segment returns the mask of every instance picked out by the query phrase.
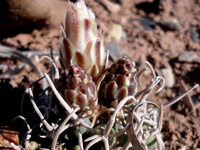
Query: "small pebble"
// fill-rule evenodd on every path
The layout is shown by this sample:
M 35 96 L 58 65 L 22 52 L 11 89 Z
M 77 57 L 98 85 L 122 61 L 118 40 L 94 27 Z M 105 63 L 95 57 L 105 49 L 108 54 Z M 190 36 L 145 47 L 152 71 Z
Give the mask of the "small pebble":
M 188 52 L 184 53 L 182 55 L 178 56 L 178 60 L 181 62 L 193 62 L 197 60 L 198 59 L 198 55 L 194 53 Z

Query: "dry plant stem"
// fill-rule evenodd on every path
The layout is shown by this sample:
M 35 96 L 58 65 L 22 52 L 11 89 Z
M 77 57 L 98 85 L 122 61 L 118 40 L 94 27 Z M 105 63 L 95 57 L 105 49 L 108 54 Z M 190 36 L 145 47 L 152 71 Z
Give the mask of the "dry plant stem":
M 143 68 L 137 75 L 138 80 L 142 75 L 143 75 L 146 70 L 149 70 L 147 68 Z
M 45 148 L 40 148 L 40 150 L 49 150 L 51 149 Z
M 153 75 L 153 78 L 150 83 L 147 87 L 147 88 L 142 91 L 139 93 L 138 93 L 136 97 L 138 98 L 139 96 L 140 100 L 141 101 L 142 101 L 146 99 L 148 95 L 148 94 L 160 81 L 161 79 L 163 82 L 161 86 L 157 91 L 156 93 L 160 92 L 164 87 L 165 83 L 165 82 L 164 78 L 160 76 L 156 76 L 156 74 L 151 64 L 147 61 L 144 62 L 147 64 L 151 71 Z M 145 70 L 148 70 L 145 68 L 144 67 L 138 75 L 137 74 L 138 78 L 143 74 Z
M 57 142 L 58 139 L 60 134 L 64 131 L 63 129 L 64 127 L 70 119 L 74 113 L 76 113 L 79 109 L 78 108 L 76 109 L 65 118 L 65 119 L 58 128 L 55 132 L 53 140 L 51 145 L 51 149 L 54 150 L 55 150 L 55 149 Z
M 99 135 L 94 135 L 90 137 L 85 140 L 84 141 L 84 142 L 88 142 L 89 141 L 94 140 L 94 139 L 99 137 Z
M 21 150 L 21 148 L 13 143 L 12 141 L 10 144 L 10 146 L 15 150 Z
M 56 150 L 62 150 L 62 146 L 66 143 L 63 143 L 59 144 L 57 147 L 56 145 Z
M 21 106 L 21 114 L 24 115 L 23 109 L 25 97 L 26 94 L 28 94 L 28 88 L 32 87 L 33 85 L 45 78 L 45 76 L 42 76 L 42 77 L 31 83 L 25 91 L 22 97 Z M 44 90 L 45 90 L 45 89 L 44 88 Z
M 158 145 L 158 150 L 162 150 L 164 146 L 163 142 L 162 141 L 161 136 L 162 135 L 159 134 L 155 135 Z
M 65 101 L 59 93 L 55 87 L 49 76 L 45 73 L 46 74 L 44 74 L 49 84 L 56 96 L 63 107 L 64 107 L 68 114 L 72 113 L 73 111 L 73 110 Z M 75 114 L 74 113 L 72 118 L 75 120 L 79 117 Z
M 68 114 L 72 113 L 73 111 L 73 110 L 65 101 L 59 93 L 55 87 L 49 76 L 45 73 L 46 74 L 44 74 L 49 84 L 52 89 L 52 90 L 57 98 L 61 104 L 65 109 Z M 86 128 L 92 132 L 94 132 L 94 130 L 89 126 L 81 120 L 79 123 L 78 121 L 78 123 Z M 77 115 L 75 114 L 73 114 L 71 118 L 72 121 L 75 121 L 79 119 Z
M 96 90 L 99 91 L 100 85 L 102 81 L 105 77 L 108 72 L 106 70 L 97 81 L 96 86 L 97 87 Z
M 144 117 L 142 116 L 140 121 L 139 124 L 138 123 L 135 129 L 135 134 L 138 135 L 138 133 L 141 131 L 139 130 L 143 130 L 142 127 L 142 126 L 144 122 Z
M 64 30 L 64 26 L 61 22 L 61 24 L 62 36 L 65 37 L 66 37 L 65 28 Z
M 129 139 L 124 146 L 123 149 L 124 150 L 129 150 L 129 149 L 132 145 Z
M 90 142 L 85 148 L 85 150 L 87 150 L 93 145 L 102 140 L 102 136 L 101 138 L 99 135 L 94 137 L 96 138 Z M 85 141 L 86 141 L 86 140 L 85 139 Z
M 108 138 L 103 136 L 102 139 L 104 143 L 105 150 L 109 150 L 110 149 L 109 142 Z
M 13 75 L 18 74 L 23 70 L 25 69 L 27 65 L 24 63 L 22 64 L 16 65 L 15 68 L 11 69 L 9 67 L 9 70 L 8 70 L 2 74 L 1 73 L 0 78 L 7 78 Z
M 182 100 L 187 106 L 191 112 L 192 111 L 195 115 L 196 114 L 196 110 L 191 97 L 189 94 L 185 96 Z M 183 80 L 180 80 L 179 83 L 179 92 L 181 93 L 185 93 L 183 92 L 187 91 L 186 85 L 185 84 Z
M 84 150 L 83 144 L 83 140 L 81 132 L 79 127 L 77 125 L 76 127 L 76 131 L 78 135 L 78 142 L 81 150 Z
M 115 110 L 115 111 L 109 120 L 107 124 L 103 133 L 103 135 L 107 137 L 111 130 L 115 122 L 116 117 L 118 113 L 128 100 L 132 99 L 135 100 L 133 97 L 134 96 L 129 96 L 125 98 L 121 101 L 120 102 Z
M 59 78 L 59 72 L 57 67 L 53 60 L 47 56 L 43 56 L 40 58 L 40 62 L 42 59 L 48 59 L 51 63 L 53 67 L 55 70 L 54 78 L 57 79 Z
M 93 114 L 90 114 L 86 116 L 84 116 L 79 119 L 84 120 L 86 120 L 84 119 L 90 118 L 96 115 L 94 114 L 96 113 L 91 113 Z M 77 121 L 79 121 L 78 119 Z
M 32 128 L 31 130 L 30 126 L 27 121 L 23 116 L 17 116 L 13 119 L 12 124 L 18 119 L 21 119 L 25 122 L 28 129 L 27 133 L 25 134 L 20 143 L 21 147 L 22 146 L 25 140 L 29 140 L 30 139 L 26 136 L 32 132 Z M 13 148 L 14 148 L 14 147 L 13 146 Z
M 160 132 L 162 128 L 163 112 L 163 105 L 161 105 L 160 108 L 160 113 L 159 111 L 160 116 L 158 120 L 158 128 Z
M 38 108 L 34 100 L 33 94 L 31 88 L 28 88 L 30 99 L 33 106 L 36 112 L 39 116 L 42 122 L 46 127 L 48 130 L 48 131 L 52 131 L 53 129 L 46 120 Z
M 27 147 L 27 143 L 31 137 L 30 133 L 33 131 L 34 128 L 36 128 L 38 126 L 38 124 L 34 125 L 31 129 L 29 129 L 23 137 L 20 143 L 21 146 L 24 144 L 26 148 Z M 25 144 L 24 143 L 25 143 Z
M 112 134 L 107 135 L 110 137 L 116 137 L 120 136 L 125 133 L 128 128 L 130 127 L 128 122 L 125 127 L 119 131 Z
M 146 63 L 147 65 L 150 69 L 152 73 L 154 79 L 155 77 L 156 79 L 156 74 L 154 70 L 152 65 L 147 61 L 145 61 L 145 65 Z
M 127 101 L 131 99 L 135 101 L 135 98 L 133 96 L 129 96 L 125 98 L 121 101 L 120 102 L 117 106 L 114 112 L 106 125 L 105 129 L 103 129 L 103 131 L 102 135 L 94 136 L 93 135 L 91 139 L 91 136 L 89 139 L 91 140 L 86 139 L 85 141 L 88 141 L 93 140 L 86 146 L 86 150 L 87 150 L 93 145 L 98 142 L 102 140 L 104 142 L 105 150 L 109 150 L 110 149 L 109 147 L 108 136 L 111 131 L 116 119 L 117 115 L 119 112 L 123 107 L 126 103 Z
M 164 78 L 163 78 L 159 76 L 158 76 L 154 78 L 153 78 L 150 83 L 147 87 L 148 88 L 144 89 L 139 100 L 139 102 L 147 101 L 146 100 L 146 99 L 148 95 L 157 84 L 162 80 L 163 80 L 163 84 L 161 86 L 157 91 L 156 93 L 160 92 L 163 88 L 165 83 L 165 82 Z M 147 103 L 143 103 L 143 107 L 141 107 L 136 111 L 139 112 L 141 111 L 142 108 L 144 112 L 142 113 L 146 113 L 146 107 Z M 144 122 L 149 124 L 149 123 L 153 123 L 153 121 L 149 122 L 147 122 L 149 121 L 145 119 L 145 120 Z M 156 122 L 155 125 L 157 125 Z
M 35 55 L 40 56 L 49 55 L 50 54 L 49 50 L 45 51 L 32 50 L 29 50 L 21 52 L 23 55 L 30 56 L 34 56 Z M 60 53 L 56 50 L 52 50 L 52 54 L 54 55 L 58 55 Z
M 127 134 L 132 145 L 134 145 L 134 148 L 138 150 L 145 150 L 145 149 L 140 143 L 138 140 L 137 136 L 136 135 L 133 127 L 134 127 L 133 121 L 134 115 L 133 116 L 134 109 L 134 107 L 129 113 L 127 120 L 129 122 L 130 126 L 129 131 L 128 130 Z M 126 144 L 126 147 L 130 146 L 129 145 L 128 141 Z
M 144 109 L 137 109 L 145 106 L 147 108 L 144 104 L 149 104 L 154 105 L 159 108 L 158 105 L 152 102 L 148 101 L 143 101 L 136 105 L 129 113 L 127 120 L 129 122 L 130 126 L 130 127 L 127 132 L 129 139 L 131 143 L 134 147 L 135 149 L 139 149 L 143 150 L 148 149 L 143 138 L 142 137 L 144 133 L 142 126 L 143 126 L 143 123 L 148 124 L 151 126 L 158 126 L 159 129 L 157 129 L 155 130 L 158 135 L 160 132 L 161 127 L 160 127 L 160 123 L 161 122 L 157 123 L 152 120 L 148 120 L 143 117 L 149 114 L 147 112 L 147 114 L 142 110 Z M 162 120 L 162 110 L 160 110 L 160 115 L 159 120 Z M 133 122 L 133 118 L 134 119 L 136 120 L 136 124 L 134 126 Z M 129 147 L 126 145 L 130 144 L 127 142 L 125 147 Z M 137 111 L 138 110 L 143 112 L 143 114 Z M 149 132 L 145 131 L 146 134 Z M 146 120 L 147 122 L 147 123 L 145 122 Z M 161 125 L 162 127 L 162 124 Z
M 181 95 L 179 95 L 179 96 L 164 104 L 163 107 L 164 108 L 168 107 L 172 105 L 180 100 L 190 92 L 199 86 L 199 84 L 197 84 L 190 89 L 185 92 Z
M 24 121 L 25 122 L 28 129 L 29 130 L 30 130 L 30 126 L 27 121 L 23 116 L 17 115 L 19 116 L 17 116 L 13 119 L 12 124 L 18 119 L 20 119 Z
M 72 114 L 73 115 L 69 118 L 73 121 L 76 122 L 76 125 L 80 125 L 79 124 L 85 127 L 92 132 L 93 132 L 93 129 L 81 120 L 79 118 L 75 113 L 73 113 L 72 112 L 74 111 L 73 110 L 65 101 L 56 89 L 53 83 L 50 78 L 46 73 L 45 76 L 46 77 L 49 84 L 52 89 L 52 91 L 53 91 L 55 95 L 58 99 L 61 104 L 65 109 L 67 112 L 67 114 L 70 114 L 71 112 Z M 76 133 L 79 135 L 78 138 L 79 142 L 83 141 L 82 140 L 82 135 L 80 138 L 80 133 Z M 69 127 L 62 129 L 64 130 L 68 128 Z M 80 145 L 84 142 L 80 143 L 78 144 Z M 80 121 L 76 121 L 79 120 L 80 120 Z
M 163 78 L 159 76 L 158 76 L 154 78 L 153 78 L 150 83 L 145 90 L 144 90 L 142 95 L 139 101 L 141 102 L 145 100 L 146 100 L 146 99 L 148 95 L 157 84 L 162 80 L 163 80 L 163 84 L 161 86 L 157 91 L 156 93 L 160 92 L 163 88 L 165 83 L 165 82 L 164 78 Z
M 160 133 L 162 128 L 163 113 L 163 105 L 161 105 L 159 113 L 160 115 L 158 121 L 158 129 L 159 133 L 155 135 L 158 145 L 158 150 L 162 150 L 164 146 L 164 144 L 161 137 Z
M 92 122 L 90 126 L 93 127 L 94 126 L 96 122 L 98 117 L 104 113 L 109 112 L 113 112 L 116 110 L 113 108 L 108 108 L 110 109 L 104 108 L 98 111 L 99 112 L 94 113 L 94 116 L 92 118 Z
M 66 130 L 71 127 L 74 127 L 74 125 L 75 124 L 72 123 L 68 124 L 63 127 L 61 132 L 62 132 Z
M 57 83 L 59 78 L 59 71 L 54 61 L 54 59 L 53 61 L 50 57 L 46 56 L 43 56 L 40 58 L 40 62 L 42 59 L 46 59 L 45 58 L 49 60 L 51 63 L 52 64 L 50 72 L 51 79 L 53 80 L 55 85 L 59 84 Z M 49 103 L 50 109 L 51 107 L 53 102 L 54 96 L 53 92 L 52 94 L 51 92 Z M 52 50 L 51 53 L 51 57 L 53 57 L 52 54 Z M 56 74 L 52 75 L 54 71 L 56 72 L 54 73 Z M 53 67 L 54 70 L 52 70 Z

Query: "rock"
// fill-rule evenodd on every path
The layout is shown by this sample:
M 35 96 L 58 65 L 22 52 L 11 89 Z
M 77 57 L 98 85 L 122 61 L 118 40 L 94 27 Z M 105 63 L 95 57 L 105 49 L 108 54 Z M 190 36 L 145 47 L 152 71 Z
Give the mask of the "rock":
M 114 23 L 110 31 L 108 32 L 108 36 L 106 37 L 106 41 L 109 42 L 113 39 L 112 38 L 116 39 L 116 41 L 119 41 L 121 38 L 123 34 L 123 29 L 121 25 L 117 24 Z
M 200 0 L 196 0 L 196 4 L 200 4 Z
M 12 148 L 10 144 L 10 143 L 14 143 L 15 145 L 19 144 L 19 141 L 18 132 L 9 130 L 10 129 L 0 129 L 0 147 L 4 149 L 10 149 Z
M 139 9 L 140 9 L 146 12 L 147 13 L 153 13 L 158 14 L 159 12 L 159 8 L 160 0 L 153 0 L 153 2 L 142 2 L 136 5 L 136 8 Z
M 165 79 L 165 83 L 166 87 L 173 87 L 175 82 L 174 75 L 172 70 L 171 67 L 167 66 L 169 67 L 160 69 L 161 74 L 164 78 Z
M 108 44 L 107 42 L 106 49 L 110 50 L 109 51 L 109 53 L 111 57 L 114 61 L 119 58 L 123 56 L 122 49 L 121 45 L 116 41 L 117 40 L 113 38 Z
M 198 93 L 194 95 L 193 94 L 192 99 L 193 103 L 197 109 L 200 105 L 200 93 Z M 199 115 L 200 117 L 200 113 L 199 111 Z
M 155 30 L 155 26 L 156 22 L 153 21 L 153 20 L 145 18 L 132 18 L 128 20 L 131 21 L 135 21 L 139 22 L 140 25 L 146 30 L 150 30 L 154 31 Z
M 167 21 L 163 20 L 159 22 L 158 21 L 158 25 L 162 27 L 160 28 L 162 28 L 166 31 L 170 30 L 171 31 L 176 31 L 181 29 L 182 28 L 180 24 L 175 20 L 171 21 Z
M 192 62 L 197 61 L 198 57 L 198 55 L 194 53 L 188 52 L 184 53 L 182 55 L 178 56 L 178 60 L 181 62 Z
M 124 0 L 110 0 L 116 3 L 122 4 Z
M 117 12 L 121 9 L 120 5 L 112 2 L 108 0 L 96 0 L 103 5 L 105 7 L 111 12 L 113 12 L 111 13 Z
M 175 134 L 172 134 L 172 140 L 175 141 L 178 139 Z
M 1 9 L 3 9 L 4 13 L 7 14 L 7 13 L 9 14 L 9 18 L 15 20 L 25 19 L 30 20 L 36 20 L 45 19 L 50 16 L 51 11 L 52 13 L 53 7 L 53 0 L 42 0 L 44 1 L 36 0 L 19 0 L 21 1 L 15 0 L 1 0 Z M 7 7 L 6 9 L 2 7 Z
M 19 0 L 21 1 L 15 0 L 1 0 L 0 3 L 0 20 L 4 20 L 0 22 L 0 37 L 2 38 L 8 36 L 12 36 L 20 32 L 29 32 L 34 29 L 37 28 L 37 29 L 52 28 L 59 27 L 61 22 L 64 22 L 65 17 L 66 9 L 68 3 L 67 1 L 55 0 Z
M 190 33 L 190 37 L 193 42 L 196 43 L 200 43 L 200 35 L 197 30 L 196 30 L 193 28 L 192 28 L 187 31 Z
M 31 35 L 29 34 L 21 34 L 23 33 L 19 34 L 16 36 L 15 37 L 16 41 L 19 42 L 20 46 L 24 46 L 23 47 L 27 46 L 29 42 L 33 39 Z

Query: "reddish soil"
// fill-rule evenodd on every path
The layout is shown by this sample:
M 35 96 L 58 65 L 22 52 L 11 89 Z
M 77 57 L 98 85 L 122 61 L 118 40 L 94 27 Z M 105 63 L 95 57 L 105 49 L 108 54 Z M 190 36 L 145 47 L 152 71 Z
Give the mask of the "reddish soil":
M 99 29 L 104 30 L 105 42 L 105 46 L 115 50 L 110 51 L 112 58 L 124 55 L 128 55 L 132 57 L 136 63 L 138 70 L 145 66 L 144 62 L 149 61 L 153 66 L 157 74 L 163 76 L 166 80 L 166 86 L 159 94 L 151 93 L 147 99 L 159 104 L 163 104 L 180 95 L 179 88 L 181 79 L 185 82 L 187 89 L 195 85 L 200 83 L 200 6 L 200 0 L 154 0 L 129 0 L 113 1 L 109 4 L 105 5 L 103 0 L 93 1 L 95 0 L 85 0 L 86 4 L 94 11 Z M 192 112 L 182 100 L 172 106 L 164 109 L 164 116 L 162 133 L 166 145 L 166 149 L 196 149 L 200 148 L 200 95 L 200 89 L 199 87 L 190 93 L 196 112 Z M 67 2 L 56 0 L 56 6 L 52 14 L 44 21 L 45 26 L 33 26 L 35 30 L 27 29 L 24 32 L 22 27 L 17 33 L 17 28 L 12 30 L 6 29 L 6 33 L 1 30 L 1 44 L 20 50 L 20 51 L 31 50 L 45 51 L 51 49 L 58 51 L 61 37 L 61 30 L 58 22 L 52 22 L 52 17 L 58 16 L 58 12 L 65 12 L 67 6 Z M 2 97 L 1 102 L 1 108 L 6 108 L 6 110 L 1 110 L 0 117 L 0 125 L 10 125 L 14 116 L 20 114 L 20 100 L 22 93 L 15 93 L 16 97 L 8 96 L 13 100 L 5 102 L 8 98 L 5 93 L 13 89 L 7 85 L 2 79 L 0 85 Z M 11 85 L 19 90 L 19 87 L 25 87 L 25 82 L 21 83 L 24 75 L 28 76 L 30 83 L 40 77 L 30 67 L 18 73 L 8 77 L 12 81 Z M 149 82 L 152 77 L 150 71 L 147 71 L 140 80 L 141 89 Z M 9 65 L 11 69 L 21 61 L 13 61 L 10 59 L 1 59 L 1 64 Z M 50 66 L 48 62 L 43 61 L 37 64 L 38 68 L 43 72 L 47 72 Z M 115 27 L 114 33 L 110 31 Z M 117 39 L 111 40 L 110 36 Z M 32 24 L 31 20 L 27 25 Z M 45 24 L 47 21 L 50 24 Z

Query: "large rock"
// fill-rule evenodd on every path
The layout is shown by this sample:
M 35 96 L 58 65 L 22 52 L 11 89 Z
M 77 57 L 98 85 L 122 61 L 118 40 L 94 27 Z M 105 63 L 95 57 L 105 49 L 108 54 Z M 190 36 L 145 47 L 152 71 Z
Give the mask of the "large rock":
M 64 22 L 67 5 L 67 1 L 55 0 L 1 0 L 0 3 L 0 36 L 10 33 L 19 32 L 19 28 L 21 32 L 36 28 L 57 27 L 61 24 L 59 23 Z

